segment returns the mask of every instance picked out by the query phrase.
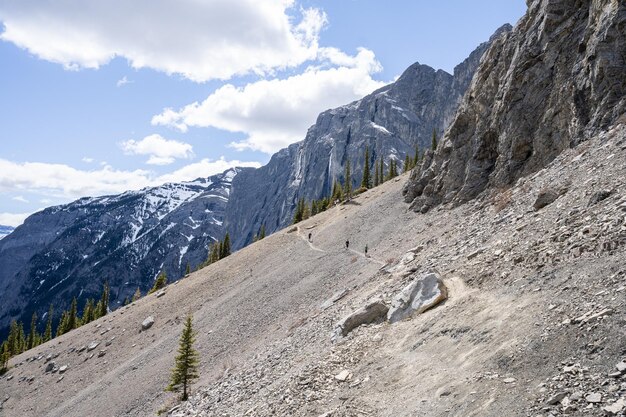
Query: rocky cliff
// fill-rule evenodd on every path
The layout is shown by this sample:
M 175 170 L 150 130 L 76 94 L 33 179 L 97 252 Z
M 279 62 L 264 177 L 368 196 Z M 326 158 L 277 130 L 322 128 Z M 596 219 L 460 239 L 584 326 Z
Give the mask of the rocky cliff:
M 618 0 L 535 0 L 528 2 L 528 12 L 513 30 L 494 40 L 482 59 L 481 63 L 439 148 L 434 155 L 428 155 L 420 168 L 415 170 L 404 191 L 406 200 L 415 210 L 424 212 L 440 203 L 459 203 L 472 199 L 488 187 L 507 187 L 518 178 L 542 168 L 564 150 L 611 126 L 626 110 L 626 3 Z
M 99 296 L 104 280 L 111 286 L 111 308 L 118 306 L 139 287 L 145 293 L 160 270 L 165 270 L 171 279 L 177 279 L 184 274 L 187 264 L 194 267 L 206 259 L 209 244 L 222 237 L 224 212 L 229 195 L 231 182 L 240 170 L 231 170 L 206 179 L 127 192 L 120 195 L 81 199 L 66 205 L 51 207 L 31 216 L 11 234 L 0 241 L 0 328 L 6 326 L 12 318 L 27 319 L 34 310 L 41 317 L 51 302 L 57 311 L 66 308 L 72 297 L 79 297 L 81 309 L 84 298 Z
M 0 225 L 0 239 L 4 238 L 5 237 L 11 233 L 14 229 L 13 227 L 9 226 Z
M 417 63 L 413 64 L 394 82 L 353 103 L 321 113 L 303 141 L 292 145 L 276 153 L 267 165 L 255 170 L 245 170 L 233 180 L 233 193 L 228 204 L 225 227 L 233 235 L 236 248 L 248 244 L 263 223 L 270 232 L 290 224 L 298 198 L 316 199 L 329 195 L 335 179 L 344 182 L 344 169 L 347 160 L 351 162 L 353 186 L 357 188 L 362 177 L 365 146 L 370 148 L 370 167 L 377 160 L 384 159 L 386 168 L 392 158 L 402 167 L 405 155 L 413 155 L 416 144 L 422 149 L 430 146 L 433 129 L 441 135 L 450 122 L 474 75 L 482 56 L 492 42 L 511 30 L 511 25 L 504 25 L 486 42 L 482 44 L 462 63 L 455 68 L 454 75 Z

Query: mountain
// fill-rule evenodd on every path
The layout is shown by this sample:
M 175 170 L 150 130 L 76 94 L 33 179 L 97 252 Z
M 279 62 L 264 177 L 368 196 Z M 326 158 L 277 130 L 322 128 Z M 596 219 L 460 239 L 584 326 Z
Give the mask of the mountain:
M 413 64 L 394 82 L 353 103 L 321 113 L 303 141 L 291 145 L 275 154 L 266 166 L 243 172 L 233 181 L 233 192 L 228 204 L 225 227 L 231 234 L 235 247 L 239 248 L 250 242 L 263 223 L 271 233 L 291 223 L 294 210 L 299 198 L 310 200 L 330 196 L 335 179 L 344 182 L 344 169 L 347 160 L 351 162 L 353 186 L 357 189 L 361 180 L 364 162 L 364 151 L 367 145 L 370 151 L 370 166 L 383 157 L 386 170 L 391 159 L 396 159 L 399 168 L 403 166 L 405 155 L 413 155 L 417 144 L 421 150 L 430 147 L 433 130 L 441 134 L 450 122 L 480 62 L 482 56 L 490 44 L 512 29 L 510 25 L 504 25 L 486 42 L 482 44 L 462 63 L 455 68 L 454 75 L 417 63 Z
M 494 41 L 486 53 L 445 137 L 434 156 L 429 155 L 405 189 L 405 198 L 415 210 L 424 212 L 437 204 L 451 202 L 457 204 L 474 198 L 488 187 L 507 188 L 519 178 L 543 168 L 565 149 L 572 147 L 605 130 L 626 114 L 626 56 L 623 52 L 626 47 L 626 2 L 610 0 L 577 1 L 575 6 L 566 1 L 548 0 L 529 1 L 529 10 L 514 29 Z
M 11 233 L 14 229 L 13 227 L 9 226 L 0 225 L 0 239 L 4 238 L 5 237 Z
M 343 181 L 345 162 L 351 160 L 353 181 L 356 189 L 362 175 L 364 150 L 368 145 L 372 164 L 382 156 L 387 170 L 391 157 L 402 167 L 405 155 L 413 155 L 416 144 L 422 149 L 429 147 L 433 130 L 441 134 L 450 122 L 485 52 L 492 43 L 511 30 L 511 25 L 505 25 L 454 69 L 454 75 L 417 63 L 409 67 L 396 81 L 353 103 L 323 112 L 308 131 L 304 140 L 276 153 L 266 165 L 258 169 L 247 168 L 232 170 L 206 180 L 200 179 L 190 183 L 174 184 L 111 196 L 82 199 L 67 205 L 49 208 L 30 217 L 8 237 L 0 242 L 0 292 L 8 302 L 0 303 L 0 336 L 13 317 L 28 322 L 34 310 L 41 318 L 52 302 L 60 312 L 75 295 L 81 301 L 99 294 L 105 280 L 111 287 L 113 309 L 140 287 L 144 293 L 162 268 L 173 281 L 182 276 L 188 263 L 193 268 L 205 260 L 209 244 L 229 231 L 234 250 L 248 245 L 264 223 L 269 234 L 291 223 L 296 203 L 299 198 L 310 200 L 329 195 L 334 179 Z
M 172 280 L 184 275 L 187 263 L 194 267 L 207 259 L 207 248 L 214 240 L 222 238 L 222 226 L 232 181 L 242 170 L 233 168 L 221 174 L 189 182 L 167 184 L 138 191 L 131 191 L 118 195 L 81 199 L 69 204 L 48 208 L 31 216 L 11 234 L 0 241 L 0 291 L 3 301 L 0 310 L 0 324 L 5 327 L 12 317 L 26 317 L 36 310 L 41 317 L 51 302 L 59 312 L 75 295 L 80 299 L 99 296 L 104 280 L 111 286 L 111 307 L 117 307 L 139 287 L 145 293 L 160 270 L 165 270 Z

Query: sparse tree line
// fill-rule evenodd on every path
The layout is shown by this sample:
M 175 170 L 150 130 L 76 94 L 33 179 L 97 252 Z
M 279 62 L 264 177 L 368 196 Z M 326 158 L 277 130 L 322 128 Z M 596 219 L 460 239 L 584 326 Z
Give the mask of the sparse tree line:
M 350 160 L 346 161 L 343 184 L 338 180 L 334 181 L 331 194 L 320 199 L 314 199 L 308 202 L 304 198 L 300 198 L 297 203 L 292 224 L 296 224 L 328 209 L 332 204 L 349 200 L 354 196 L 394 178 L 399 175 L 396 158 L 390 158 L 387 170 L 385 170 L 385 162 L 383 157 L 375 160 L 372 168 L 370 165 L 370 157 L 369 148 L 367 145 L 364 152 L 364 157 L 363 172 L 360 187 L 353 191 L 352 186 L 353 186 Z M 418 145 L 415 145 L 415 152 L 412 158 L 408 153 L 405 158 L 403 167 L 405 172 L 409 171 L 417 166 L 423 154 L 421 154 Z M 433 129 L 431 148 L 434 151 L 437 147 L 437 139 L 436 130 Z
M 81 326 L 108 314 L 109 296 L 110 292 L 108 284 L 105 282 L 102 294 L 100 298 L 97 302 L 93 299 L 87 299 L 83 308 L 82 314 L 78 315 L 77 301 L 76 297 L 74 297 L 68 310 L 62 312 L 55 332 L 53 332 L 53 318 L 54 308 L 51 304 L 46 315 L 46 325 L 43 333 L 39 333 L 37 326 L 37 314 L 33 313 L 30 325 L 30 332 L 26 335 L 22 321 L 13 320 L 10 325 L 10 330 L 7 338 L 0 346 L 0 372 L 5 372 L 8 366 L 8 362 L 10 358 Z

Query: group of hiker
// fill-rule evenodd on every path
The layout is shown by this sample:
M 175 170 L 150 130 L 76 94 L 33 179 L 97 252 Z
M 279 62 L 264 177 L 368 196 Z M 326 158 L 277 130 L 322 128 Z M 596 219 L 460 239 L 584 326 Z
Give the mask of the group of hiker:
M 368 253 L 368 246 L 366 243 L 364 250 L 364 253 L 366 257 Z M 312 234 L 313 233 L 309 232 L 308 237 L 309 242 L 313 241 L 312 240 Z M 350 244 L 349 240 L 346 240 L 345 245 L 346 249 L 349 249 L 349 244 Z

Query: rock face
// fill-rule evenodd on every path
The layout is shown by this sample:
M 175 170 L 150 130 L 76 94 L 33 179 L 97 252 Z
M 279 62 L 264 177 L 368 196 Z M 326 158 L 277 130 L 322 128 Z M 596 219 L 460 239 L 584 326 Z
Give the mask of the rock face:
M 428 155 L 419 169 L 415 171 L 405 190 L 405 198 L 415 210 L 423 212 L 440 203 L 461 203 L 475 197 L 489 186 L 502 187 L 509 185 L 518 178 L 543 168 L 562 151 L 611 126 L 626 112 L 626 57 L 624 53 L 626 46 L 626 2 L 611 0 L 579 0 L 572 3 L 561 0 L 528 0 L 529 10 L 513 30 L 494 40 L 482 59 L 479 67 L 453 121 L 434 155 Z
M 469 85 L 482 56 L 492 42 L 511 29 L 511 25 L 505 25 L 497 31 L 489 41 L 482 44 L 462 63 L 455 68 L 454 75 L 417 63 L 411 66 L 394 82 L 353 103 L 321 113 L 316 122 L 308 131 L 305 139 L 274 154 L 268 164 L 258 169 L 242 171 L 233 181 L 233 191 L 228 204 L 225 227 L 230 233 L 235 248 L 239 248 L 250 242 L 263 223 L 272 232 L 289 224 L 299 197 L 311 200 L 330 195 L 334 180 L 344 181 L 344 168 L 347 160 L 351 161 L 353 188 L 358 188 L 362 175 L 364 150 L 367 145 L 370 151 L 370 166 L 382 157 L 387 168 L 391 159 L 396 159 L 401 170 L 406 154 L 413 156 L 416 144 L 422 149 L 430 146 L 433 129 L 440 136 L 452 119 L 462 97 Z
M 239 173 L 239 168 L 209 178 L 128 192 L 119 195 L 81 199 L 69 204 L 48 208 L 31 216 L 11 234 L 0 241 L 0 292 L 4 301 L 0 304 L 0 337 L 12 318 L 23 319 L 32 314 L 34 306 L 38 306 L 37 314 L 41 317 L 51 302 L 57 311 L 67 308 L 72 296 L 81 293 L 80 308 L 87 297 L 98 298 L 106 279 L 111 287 L 111 303 L 113 308 L 132 295 L 138 286 L 144 292 L 151 287 L 156 276 L 163 269 L 172 280 L 183 276 L 187 263 L 194 267 L 206 259 L 208 246 L 216 239 L 222 238 L 224 213 L 232 179 Z
M 414 314 L 419 314 L 435 306 L 447 298 L 447 289 L 438 274 L 430 272 L 421 275 L 417 277 L 408 285 L 394 298 L 387 314 L 387 319 L 392 323 L 402 320 L 409 317 Z

